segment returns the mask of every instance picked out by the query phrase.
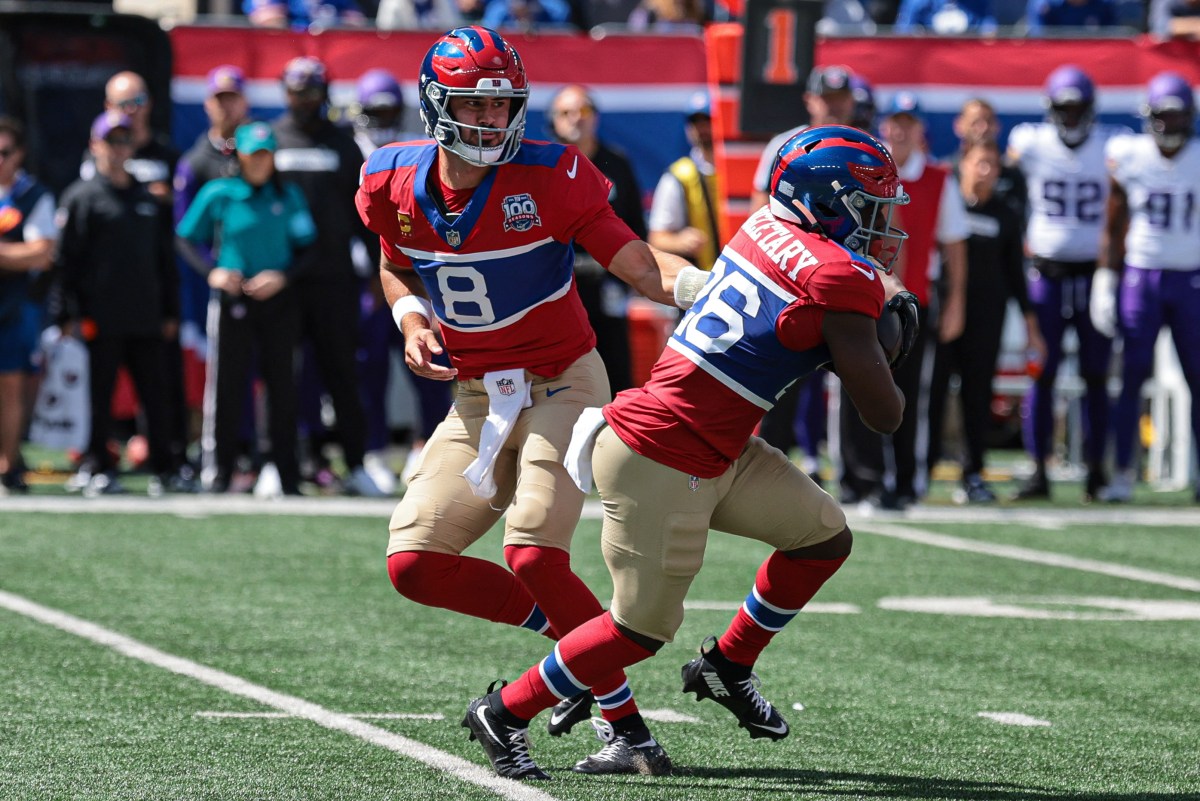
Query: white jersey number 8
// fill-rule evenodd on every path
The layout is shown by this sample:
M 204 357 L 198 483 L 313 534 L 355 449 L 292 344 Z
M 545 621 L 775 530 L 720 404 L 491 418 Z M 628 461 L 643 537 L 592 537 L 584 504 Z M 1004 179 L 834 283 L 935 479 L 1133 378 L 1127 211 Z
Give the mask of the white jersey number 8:
M 744 318 L 753 318 L 758 314 L 761 304 L 757 286 L 751 279 L 739 272 L 731 272 L 704 289 L 701 309 L 687 315 L 677 331 L 685 341 L 706 353 L 723 353 L 744 336 Z M 700 322 L 714 318 L 724 324 L 725 331 L 718 335 L 713 336 L 699 329 Z M 724 298 L 729 290 L 742 298 L 741 309 L 736 308 Z
M 461 324 L 489 324 L 495 321 L 495 314 L 491 303 L 487 296 L 486 282 L 483 274 L 470 265 L 444 265 L 438 269 L 437 276 L 439 291 L 444 305 L 446 317 L 450 322 Z M 451 279 L 455 281 L 456 287 L 450 287 Z M 469 281 L 469 288 L 462 287 Z

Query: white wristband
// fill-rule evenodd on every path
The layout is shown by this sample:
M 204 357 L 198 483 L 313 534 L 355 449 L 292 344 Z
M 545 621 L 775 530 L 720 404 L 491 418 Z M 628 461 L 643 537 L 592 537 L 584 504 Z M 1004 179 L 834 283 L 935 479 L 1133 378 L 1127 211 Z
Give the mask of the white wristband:
M 676 306 L 684 310 L 689 309 L 694 303 L 697 297 L 703 289 L 711 273 L 689 265 L 683 268 L 676 276 L 673 293 Z
M 415 313 L 423 316 L 431 326 L 434 316 L 431 303 L 426 299 L 410 293 L 398 299 L 391 308 L 393 318 L 398 329 L 404 332 L 401 323 L 404 316 L 410 313 Z

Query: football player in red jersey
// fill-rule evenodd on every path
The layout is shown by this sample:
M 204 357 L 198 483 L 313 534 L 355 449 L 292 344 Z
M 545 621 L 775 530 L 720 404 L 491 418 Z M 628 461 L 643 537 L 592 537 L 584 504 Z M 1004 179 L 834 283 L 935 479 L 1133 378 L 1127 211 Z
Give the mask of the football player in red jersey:
M 601 410 L 589 409 L 576 426 L 568 466 L 582 486 L 594 475 L 605 507 L 602 548 L 615 588 L 609 609 L 561 638 L 552 653 L 513 683 L 470 703 L 465 721 L 500 775 L 545 779 L 519 735 L 532 717 L 604 676 L 649 657 L 674 636 L 682 621 L 685 595 L 702 562 L 710 528 L 758 540 L 776 548 L 759 569 L 750 593 L 723 636 L 702 644 L 700 656 L 683 667 L 683 690 L 726 706 L 753 738 L 782 739 L 789 725 L 756 688 L 751 670 L 762 649 L 807 603 L 850 554 L 851 534 L 839 505 L 781 453 L 751 434 L 756 424 L 789 384 L 824 365 L 836 369 L 868 427 L 887 433 L 899 426 L 905 401 L 890 372 L 916 339 L 917 300 L 886 273 L 905 235 L 890 226 L 891 209 L 908 201 L 890 154 L 874 137 L 849 127 L 825 126 L 805 130 L 784 143 L 772 166 L 769 203 L 753 213 L 723 251 L 693 306 L 678 326 L 644 387 L 625 391 Z
M 586 407 L 603 405 L 612 395 L 573 277 L 573 241 L 647 298 L 672 304 L 677 274 L 687 262 L 652 250 L 616 217 L 608 202 L 609 181 L 574 146 L 522 140 L 529 88 L 518 52 L 496 32 L 478 26 L 455 29 L 438 40 L 426 55 L 420 73 L 420 114 L 431 141 L 397 144 L 375 150 L 364 166 L 357 204 L 364 223 L 381 237 L 381 284 L 405 339 L 406 362 L 417 375 L 458 382 L 455 406 L 430 439 L 389 526 L 388 570 L 396 590 L 413 601 L 545 633 L 556 639 L 603 611 L 596 597 L 570 569 L 569 546 L 585 497 L 562 465 L 574 423 Z M 671 762 L 643 722 L 621 670 L 600 677 L 555 709 L 548 728 L 556 736 L 589 717 L 594 695 L 605 721 L 596 723 L 609 745 L 574 767 L 582 773 L 669 773 Z M 504 556 L 509 568 L 461 554 L 492 527 L 506 510 Z M 434 363 L 444 344 L 451 367 Z

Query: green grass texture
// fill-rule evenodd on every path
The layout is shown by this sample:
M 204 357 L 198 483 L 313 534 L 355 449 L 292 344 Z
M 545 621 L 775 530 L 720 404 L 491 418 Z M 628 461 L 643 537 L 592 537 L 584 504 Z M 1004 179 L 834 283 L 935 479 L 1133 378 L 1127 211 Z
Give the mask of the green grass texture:
M 1200 799 L 1200 615 L 1149 621 L 1134 613 L 1088 614 L 1138 601 L 1200 606 L 1200 593 L 1154 582 L 897 539 L 870 521 L 855 529 L 854 554 L 802 614 L 777 637 L 756 666 L 764 694 L 790 719 L 792 734 L 782 742 L 752 741 L 722 707 L 681 694 L 679 670 L 706 636 L 723 632 L 768 551 L 759 544 L 716 533 L 688 600 L 719 609 L 690 609 L 675 641 L 628 673 L 641 708 L 688 717 L 649 724 L 678 767 L 674 777 L 586 777 L 569 767 L 601 746 L 585 724 L 564 738 L 549 738 L 543 714 L 531 726 L 532 754 L 554 778 L 534 789 L 560 801 L 747 801 L 864 799 L 1026 801 L 1112 801 Z M 0 591 L 98 625 L 166 653 L 343 715 L 440 715 L 441 719 L 368 717 L 363 722 L 487 769 L 486 757 L 459 726 L 466 704 L 496 678 L 514 679 L 548 652 L 552 643 L 536 634 L 417 605 L 394 592 L 385 570 L 386 518 L 361 517 L 5 512 L 0 517 Z M 302 799 L 306 801 L 513 798 L 307 718 L 212 716 L 278 710 L 0 607 L 0 797 L 3 801 Z M 1200 535 L 1189 526 L 1077 523 L 1066 514 L 1051 525 L 895 522 L 902 528 L 1200 579 Z M 583 520 L 573 543 L 573 567 L 605 603 L 612 588 L 599 549 L 599 521 Z M 900 611 L 892 600 L 971 597 L 1050 614 L 1010 616 Z M 468 553 L 500 561 L 500 531 L 494 530 Z M 979 713 L 1016 713 L 1039 725 L 1010 725 Z

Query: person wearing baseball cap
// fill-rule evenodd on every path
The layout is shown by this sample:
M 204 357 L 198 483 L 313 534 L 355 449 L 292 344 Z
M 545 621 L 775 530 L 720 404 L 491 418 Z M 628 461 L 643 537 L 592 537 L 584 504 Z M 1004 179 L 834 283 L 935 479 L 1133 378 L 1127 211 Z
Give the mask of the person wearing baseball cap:
M 245 91 L 244 71 L 234 64 L 222 64 L 209 71 L 206 78 L 206 95 L 203 106 L 209 125 L 180 159 L 174 175 L 175 205 L 175 222 L 181 220 L 203 186 L 214 179 L 236 175 L 239 171 L 234 135 L 237 128 L 246 120 L 249 111 Z M 190 266 L 194 269 L 181 271 L 180 281 L 181 299 L 181 318 L 180 345 L 202 360 L 207 348 L 205 329 L 210 288 L 205 279 L 209 267 L 208 254 L 205 249 Z M 185 260 L 191 262 L 196 250 L 182 247 L 179 251 Z
M 649 242 L 656 248 L 685 258 L 701 269 L 710 270 L 719 253 L 721 245 L 717 220 L 717 191 L 715 174 L 711 103 L 708 93 L 701 91 L 690 96 L 685 116 L 685 132 L 691 148 L 689 154 L 672 163 L 662 175 L 654 193 L 649 216 Z
M 56 264 L 62 283 L 64 331 L 77 332 L 88 347 L 91 432 L 80 471 L 68 481 L 67 490 L 82 490 L 87 497 L 125 492 L 117 477 L 118 464 L 107 446 L 113 431 L 111 401 L 118 370 L 124 364 L 132 378 L 144 413 L 153 476 L 148 490 L 151 495 L 161 494 L 175 471 L 169 434 L 165 343 L 176 338 L 178 313 L 178 276 L 170 227 L 170 212 L 143 183 L 137 181 L 126 167 L 134 152 L 134 122 L 120 110 L 108 109 L 95 118 L 90 128 L 89 152 L 93 174 L 72 184 L 63 192 L 58 213 L 60 241 Z
M 286 93 L 287 110 L 272 123 L 278 144 L 274 162 L 282 180 L 296 183 L 304 193 L 316 225 L 317 236 L 314 248 L 318 255 L 294 283 L 300 309 L 301 337 L 313 341 L 317 371 L 334 404 L 339 442 L 348 472 L 343 488 L 349 494 L 377 497 L 385 495 L 364 468 L 367 428 L 366 415 L 358 388 L 357 342 L 360 323 L 359 280 L 352 261 L 352 241 L 362 230 L 354 201 L 364 156 L 349 130 L 336 126 L 325 112 L 330 78 L 324 62 L 304 55 L 287 62 L 280 78 Z M 306 420 L 306 429 L 313 432 L 324 431 L 320 419 Z M 316 401 L 303 407 L 320 408 Z
M 852 80 L 853 72 L 847 67 L 841 65 L 815 66 L 807 78 L 804 100 L 809 122 L 789 129 L 771 139 L 766 146 L 754 173 L 750 203 L 753 209 L 767 203 L 770 169 L 774 156 L 791 137 L 808 127 L 827 125 L 849 125 L 854 121 L 856 104 Z
M 239 126 L 233 136 L 241 174 L 208 181 L 176 228 L 181 248 L 194 250 L 191 261 L 196 262 L 201 248 L 208 255 L 205 274 L 219 313 L 208 316 L 209 362 L 207 397 L 216 398 L 213 407 L 205 409 L 205 428 L 214 435 L 205 439 L 200 480 L 207 492 L 228 492 L 238 451 L 240 419 L 252 353 L 258 351 L 258 365 L 266 386 L 271 449 L 265 460 L 274 468 L 263 467 L 256 493 L 300 495 L 300 473 L 296 446 L 297 428 L 296 387 L 292 372 L 293 352 L 299 338 L 299 309 L 291 281 L 311 256 L 316 230 L 302 191 L 295 185 L 278 179 L 275 169 L 276 134 L 266 122 L 253 122 Z
M 955 341 L 962 335 L 965 325 L 967 242 L 971 232 L 961 191 L 949 167 L 931 162 L 927 154 L 924 117 L 918 96 L 904 89 L 891 96 L 884 105 L 879 124 L 880 135 L 895 160 L 902 185 L 913 201 L 902 211 L 903 226 L 910 236 L 893 270 L 919 301 L 922 330 L 911 357 L 896 372 L 896 380 L 908 399 L 901 427 L 886 441 L 848 414 L 841 419 L 844 465 L 841 479 L 843 500 L 868 499 L 886 509 L 901 510 L 916 502 L 928 488 L 929 473 L 928 453 L 936 449 L 929 439 L 941 430 L 942 398 L 933 399 L 929 382 L 921 374 L 936 345 Z M 937 307 L 940 313 L 930 326 L 929 308 Z
M 886 104 L 882 113 L 882 117 L 893 117 L 899 115 L 905 115 L 924 126 L 924 119 L 919 99 L 912 91 L 902 90 L 895 93 Z

